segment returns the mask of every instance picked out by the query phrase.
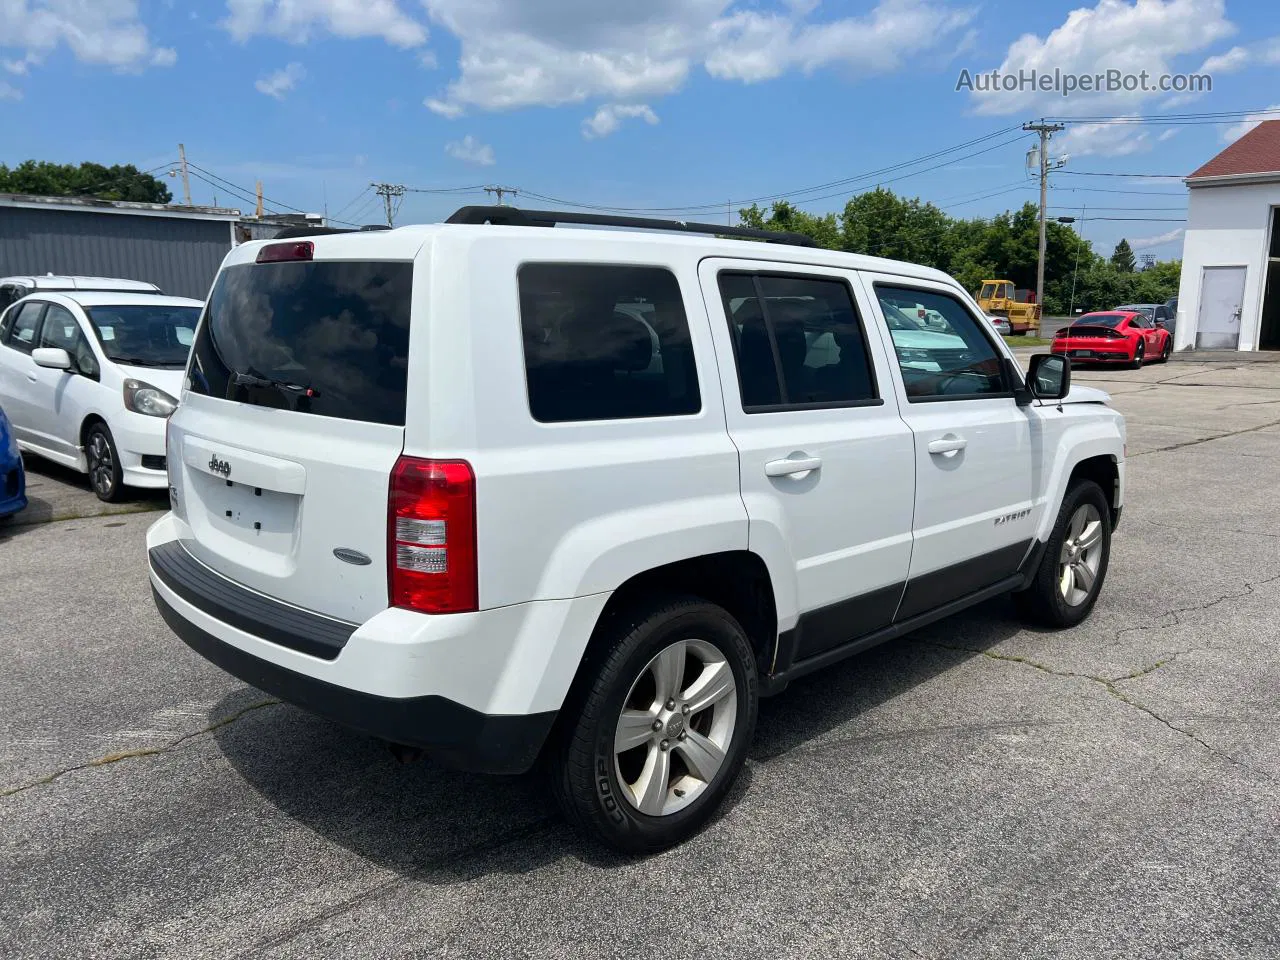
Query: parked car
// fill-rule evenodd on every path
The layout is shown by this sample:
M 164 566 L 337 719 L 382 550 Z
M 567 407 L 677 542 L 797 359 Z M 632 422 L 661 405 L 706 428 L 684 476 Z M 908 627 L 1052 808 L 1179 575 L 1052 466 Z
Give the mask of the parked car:
M 0 521 L 6 520 L 26 507 L 24 466 L 18 444 L 3 408 L 0 406 Z
M 40 276 L 14 276 L 0 278 L 0 314 L 17 300 L 36 292 L 108 292 L 161 293 L 160 288 L 153 283 L 115 278 L 71 276 L 61 276 L 47 274 Z
M 817 249 L 795 235 L 651 221 L 669 232 L 571 229 L 599 217 L 493 207 L 461 209 L 445 224 L 242 244 L 226 257 L 197 332 L 187 380 L 167 434 L 172 508 L 146 535 L 154 602 L 171 628 L 198 653 L 254 686 L 363 732 L 475 771 L 519 773 L 542 758 L 559 802 L 573 824 L 622 851 L 652 851 L 680 841 L 706 821 L 730 789 L 750 745 L 759 700 L 804 675 L 993 596 L 1014 591 L 1025 614 L 1057 628 L 1082 622 L 1098 599 L 1124 494 L 1124 422 L 1099 390 L 1072 385 L 1065 357 L 1036 356 L 1028 378 L 961 286 L 936 269 Z M 909 300 L 941 314 L 952 333 L 899 329 L 895 303 Z
M 1160 326 L 1168 330 L 1172 337 L 1176 323 L 1176 309 L 1172 313 L 1166 304 L 1127 304 L 1113 309 L 1122 312 L 1139 312 L 1151 323 L 1156 326 Z
M 165 423 L 175 407 L 202 303 L 191 299 L 132 293 L 36 293 L 12 305 L 0 319 L 0 402 L 8 411 L 20 448 L 88 474 L 95 494 L 105 502 L 121 499 L 127 487 L 166 488 Z
M 987 319 L 1001 336 L 1012 336 L 1012 328 L 1007 317 L 996 316 L 989 314 L 985 314 Z
M 1139 369 L 1147 358 L 1166 363 L 1172 351 L 1172 336 L 1166 328 L 1154 326 L 1144 313 L 1118 310 L 1091 313 L 1083 315 L 1068 326 L 1057 330 L 1051 346 L 1051 353 L 1066 356 L 1077 362 L 1122 362 Z
M 1168 319 L 1166 322 L 1170 333 L 1176 337 L 1176 328 L 1178 312 L 1178 306 L 1179 298 L 1176 296 L 1171 298 L 1164 304 Z

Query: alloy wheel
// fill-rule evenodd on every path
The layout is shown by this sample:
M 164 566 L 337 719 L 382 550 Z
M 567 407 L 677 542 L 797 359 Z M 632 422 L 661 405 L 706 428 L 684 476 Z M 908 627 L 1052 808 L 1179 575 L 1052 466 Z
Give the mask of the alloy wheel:
M 1102 518 L 1097 508 L 1092 503 L 1085 503 L 1074 512 L 1068 525 L 1059 557 L 1059 593 L 1066 604 L 1074 607 L 1085 603 L 1091 595 L 1096 582 L 1103 554 L 1103 535 Z
M 112 492 L 114 481 L 114 463 L 109 442 L 102 432 L 94 432 L 90 439 L 88 451 L 89 468 L 91 483 L 98 494 L 104 497 Z
M 724 764 L 737 726 L 737 683 L 727 657 L 712 643 L 696 639 L 675 641 L 652 658 L 631 686 L 617 723 L 614 743 L 615 773 L 627 801 L 641 813 L 654 817 L 670 815 L 688 806 L 708 788 Z

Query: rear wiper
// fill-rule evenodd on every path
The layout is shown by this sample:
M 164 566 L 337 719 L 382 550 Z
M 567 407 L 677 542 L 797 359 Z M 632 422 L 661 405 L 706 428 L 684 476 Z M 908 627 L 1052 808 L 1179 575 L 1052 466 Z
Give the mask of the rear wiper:
M 319 391 L 309 386 L 283 380 L 263 377 L 250 373 L 235 372 L 232 381 L 233 385 L 238 386 L 281 389 L 300 394 L 310 398 L 319 397 Z

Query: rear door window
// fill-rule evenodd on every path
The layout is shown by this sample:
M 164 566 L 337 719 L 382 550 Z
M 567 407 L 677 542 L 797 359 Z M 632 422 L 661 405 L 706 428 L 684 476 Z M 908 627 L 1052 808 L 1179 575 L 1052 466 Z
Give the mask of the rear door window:
M 702 410 L 696 368 L 679 282 L 671 271 L 657 267 L 593 264 L 525 263 L 518 272 L 522 334 L 530 411 L 535 420 L 545 423 L 659 417 L 695 414 Z
M 193 346 L 188 387 L 194 392 L 230 400 L 337 418 L 402 426 L 405 419 L 410 310 L 413 263 L 406 261 L 311 261 L 236 265 L 223 270 L 214 285 Z

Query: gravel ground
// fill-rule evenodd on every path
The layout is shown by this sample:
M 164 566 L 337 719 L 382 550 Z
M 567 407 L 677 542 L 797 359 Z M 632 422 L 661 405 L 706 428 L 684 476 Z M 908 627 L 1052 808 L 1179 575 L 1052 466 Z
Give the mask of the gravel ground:
M 205 663 L 171 636 L 153 609 L 146 584 L 143 532 L 155 515 L 94 517 L 0 529 L 0 601 L 7 643 L 0 698 L 0 953 L 7 957 L 913 957 L 1280 957 L 1280 568 L 1280 501 L 1280 365 L 1242 362 L 1152 366 L 1140 371 L 1075 371 L 1109 390 L 1129 419 L 1129 496 L 1104 593 L 1093 617 L 1074 631 L 1047 634 L 1020 627 L 1006 601 L 994 602 L 802 681 L 764 705 L 752 758 L 722 817 L 681 849 L 642 861 L 620 861 L 576 839 L 555 815 L 534 778 L 490 779 L 394 762 L 377 744 L 273 701 Z

